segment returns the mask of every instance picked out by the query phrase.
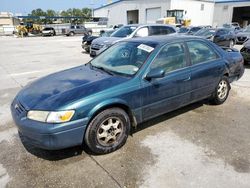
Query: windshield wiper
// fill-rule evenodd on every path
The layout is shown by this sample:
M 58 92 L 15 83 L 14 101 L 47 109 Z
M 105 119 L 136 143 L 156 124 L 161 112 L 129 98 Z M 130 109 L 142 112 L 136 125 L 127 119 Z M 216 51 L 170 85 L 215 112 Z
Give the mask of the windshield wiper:
M 107 73 L 108 73 L 108 74 L 113 76 L 115 74 L 113 72 L 109 70 L 104 68 L 104 67 L 99 66 L 95 66 L 90 63 L 91 67 L 101 70 Z

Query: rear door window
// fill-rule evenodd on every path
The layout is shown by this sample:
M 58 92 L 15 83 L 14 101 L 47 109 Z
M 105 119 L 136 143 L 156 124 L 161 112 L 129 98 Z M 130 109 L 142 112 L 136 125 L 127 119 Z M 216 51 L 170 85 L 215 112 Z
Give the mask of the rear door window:
M 151 26 L 150 28 L 151 32 L 150 30 L 150 35 L 166 35 L 171 33 L 175 33 L 175 30 L 173 28 L 166 26 Z
M 214 60 L 219 58 L 219 56 L 215 53 L 213 49 L 202 42 L 198 41 L 190 41 L 186 43 L 188 44 L 187 45 L 189 50 L 191 62 L 193 65 L 205 62 Z
M 150 35 L 161 35 L 161 30 L 159 26 L 151 26 L 150 29 Z

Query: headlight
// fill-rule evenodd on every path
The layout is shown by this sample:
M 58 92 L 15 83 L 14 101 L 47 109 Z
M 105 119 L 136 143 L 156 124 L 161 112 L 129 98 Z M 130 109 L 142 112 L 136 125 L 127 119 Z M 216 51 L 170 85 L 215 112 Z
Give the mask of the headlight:
M 27 115 L 27 118 L 30 119 L 37 121 L 51 123 L 61 123 L 70 121 L 73 116 L 75 112 L 74 110 L 64 111 L 53 112 L 45 111 L 37 111 L 33 110 L 35 111 L 29 111 Z

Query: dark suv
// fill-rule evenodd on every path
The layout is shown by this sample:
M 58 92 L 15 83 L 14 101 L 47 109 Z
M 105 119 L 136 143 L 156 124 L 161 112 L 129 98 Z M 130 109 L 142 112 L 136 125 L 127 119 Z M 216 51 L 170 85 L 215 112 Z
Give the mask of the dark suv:
M 207 29 L 205 28 L 198 31 L 198 32 L 193 35 L 198 36 L 205 38 L 211 41 L 220 46 L 223 46 L 232 48 L 234 45 L 236 40 L 236 36 L 233 30 L 229 28 L 221 28 L 215 29 L 211 28 Z
M 112 33 L 110 37 L 103 37 L 93 40 L 90 51 L 90 56 L 93 57 L 98 55 L 106 49 L 117 42 L 120 41 L 130 38 L 144 37 L 149 36 L 161 35 L 165 35 L 173 33 L 177 33 L 174 27 L 169 25 L 157 24 L 141 24 L 143 25 L 137 24 L 130 24 L 132 25 L 128 25 L 124 26 Z
M 66 35 L 67 36 L 72 36 L 76 34 L 92 35 L 90 34 L 92 34 L 92 30 L 91 29 L 87 29 L 85 26 L 81 25 L 71 25 L 70 27 L 62 30 L 62 33 Z

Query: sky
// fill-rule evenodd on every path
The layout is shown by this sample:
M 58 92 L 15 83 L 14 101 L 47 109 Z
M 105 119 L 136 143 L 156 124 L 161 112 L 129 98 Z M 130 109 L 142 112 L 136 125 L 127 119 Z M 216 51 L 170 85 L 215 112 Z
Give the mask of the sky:
M 83 7 L 95 8 L 99 7 L 104 4 L 106 4 L 112 0 L 0 0 L 0 12 L 11 12 L 15 14 L 16 13 L 23 13 L 21 14 L 26 15 L 29 13 L 34 9 L 41 8 L 44 10 L 51 9 L 58 11 L 62 10 L 66 10 L 69 8 L 85 8 Z M 114 3 L 115 0 L 113 0 Z

